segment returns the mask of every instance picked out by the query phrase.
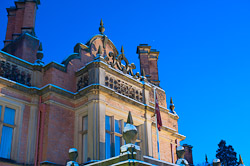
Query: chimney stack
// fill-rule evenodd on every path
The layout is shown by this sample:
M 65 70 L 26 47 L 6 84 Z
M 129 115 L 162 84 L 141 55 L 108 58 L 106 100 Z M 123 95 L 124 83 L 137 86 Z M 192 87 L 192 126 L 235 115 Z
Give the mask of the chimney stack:
M 140 64 L 140 68 L 145 71 L 146 76 L 150 82 L 158 86 L 159 86 L 160 80 L 159 82 L 158 69 L 158 61 L 159 51 L 158 51 L 155 49 L 151 49 L 151 46 L 148 46 L 148 44 L 140 44 L 137 48 L 137 54 L 139 54 Z
M 15 1 L 15 6 L 13 7 L 7 8 L 8 16 L 8 21 L 5 41 L 4 42 L 4 47 L 2 50 L 8 53 L 27 61 L 33 63 L 37 60 L 36 56 L 40 43 L 39 39 L 35 36 L 35 32 L 34 31 L 35 25 L 36 11 L 40 2 L 40 0 L 17 0 L 19 1 Z
M 193 146 L 186 144 L 181 145 L 183 146 L 185 150 L 185 154 L 184 158 L 188 161 L 189 165 L 192 166 L 193 165 L 193 161 L 192 150 Z
M 34 36 L 34 29 L 35 25 L 36 11 L 40 2 L 40 0 L 17 0 L 19 1 L 15 1 L 15 6 L 13 7 L 7 8 L 8 16 L 8 23 L 7 27 L 6 36 L 4 43 L 4 46 L 6 46 L 21 35 L 21 34 L 26 32 Z

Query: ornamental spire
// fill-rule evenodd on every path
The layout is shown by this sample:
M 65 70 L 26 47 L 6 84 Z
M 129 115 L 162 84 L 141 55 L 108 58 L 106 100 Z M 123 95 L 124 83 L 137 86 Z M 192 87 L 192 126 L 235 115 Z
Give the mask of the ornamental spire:
M 102 19 L 101 19 L 100 23 L 99 32 L 102 34 L 104 34 L 105 29 L 103 25 L 104 25 Z
M 121 53 L 124 54 L 124 49 L 122 44 L 121 51 Z
M 170 107 L 171 113 L 175 113 L 174 108 L 175 110 L 175 107 L 173 103 L 172 96 L 170 99 Z
M 205 158 L 207 164 L 208 162 L 207 153 L 206 155 L 205 153 Z
M 241 155 L 239 155 L 239 165 L 244 165 Z
M 128 125 L 129 124 L 133 124 L 133 121 L 132 116 L 130 110 L 129 112 L 127 120 Z

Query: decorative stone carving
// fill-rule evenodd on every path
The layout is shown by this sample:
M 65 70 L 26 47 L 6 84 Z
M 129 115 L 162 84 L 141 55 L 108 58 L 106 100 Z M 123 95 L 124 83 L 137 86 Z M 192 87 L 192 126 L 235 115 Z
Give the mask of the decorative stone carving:
M 10 63 L 3 60 L 1 61 L 0 62 L 0 76 L 3 77 L 4 77 L 13 81 L 15 81 L 22 84 L 29 86 L 31 86 L 31 74 L 28 72 L 24 70 L 19 70 L 22 69 L 15 65 Z
M 77 91 L 87 86 L 88 86 L 89 78 L 87 74 L 83 74 L 85 75 L 80 76 L 77 83 Z
M 106 55 L 104 58 L 107 64 L 108 63 L 112 67 L 120 70 L 125 74 L 130 74 L 133 78 L 137 79 L 140 79 L 142 81 L 146 81 L 146 77 L 144 77 L 138 72 L 134 74 L 133 70 L 137 68 L 136 67 L 133 62 L 130 64 L 125 56 L 123 46 L 122 46 L 121 50 L 121 54 L 117 56 L 112 52 L 109 53 L 107 57 Z M 125 62 L 125 64 L 121 63 L 124 62 Z
M 143 101 L 142 90 L 139 89 L 132 86 L 125 82 L 121 80 L 116 78 L 109 75 L 106 75 L 105 80 L 105 86 L 109 87 L 109 88 L 113 89 L 117 92 L 124 95 L 136 100 L 140 102 L 142 102 Z

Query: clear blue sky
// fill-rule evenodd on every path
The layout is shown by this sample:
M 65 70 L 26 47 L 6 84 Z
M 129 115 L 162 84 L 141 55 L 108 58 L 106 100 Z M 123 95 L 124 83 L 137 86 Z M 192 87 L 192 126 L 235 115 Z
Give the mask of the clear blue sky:
M 176 0 L 148 1 L 144 0 L 128 1 L 109 1 L 57 0 L 49 1 L 42 0 L 38 10 L 35 30 L 37 35 L 43 43 L 45 62 L 55 61 L 60 62 L 73 51 L 74 45 L 79 42 L 85 43 L 92 36 L 98 33 L 99 22 L 102 17 L 106 29 L 105 33 L 114 43 L 119 51 L 122 44 L 128 59 L 138 65 L 139 61 L 136 52 L 137 44 L 146 43 L 160 51 L 159 62 L 158 62 L 161 87 L 166 90 L 167 100 L 172 96 L 179 118 L 179 132 L 187 136 L 183 143 L 194 145 L 193 151 L 194 163 L 203 163 L 206 153 L 210 162 L 215 158 L 215 153 L 218 147 L 217 145 L 222 138 L 232 145 L 237 153 L 242 155 L 243 160 L 246 165 L 250 165 L 249 151 L 250 147 L 249 139 L 250 133 L 250 64 L 250 0 Z M 13 0 L 0 0 L 0 40 L 4 41 L 7 22 L 6 8 L 14 4 Z M 0 48 L 4 48 L 1 41 Z

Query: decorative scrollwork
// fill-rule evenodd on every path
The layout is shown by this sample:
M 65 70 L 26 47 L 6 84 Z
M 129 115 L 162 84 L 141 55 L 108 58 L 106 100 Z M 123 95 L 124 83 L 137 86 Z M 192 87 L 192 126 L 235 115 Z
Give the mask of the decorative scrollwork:
M 141 76 L 139 72 L 135 73 L 132 71 L 137 68 L 136 67 L 134 63 L 132 63 L 130 64 L 125 56 L 123 48 L 123 45 L 121 49 L 121 54 L 117 56 L 112 52 L 109 53 L 107 57 L 106 55 L 104 58 L 105 59 L 107 63 L 111 65 L 111 67 L 121 70 L 124 74 L 129 74 L 134 77 L 133 78 L 137 79 L 141 79 L 141 80 L 145 81 L 146 77 L 142 76 Z M 124 60 L 125 64 L 122 63 Z

